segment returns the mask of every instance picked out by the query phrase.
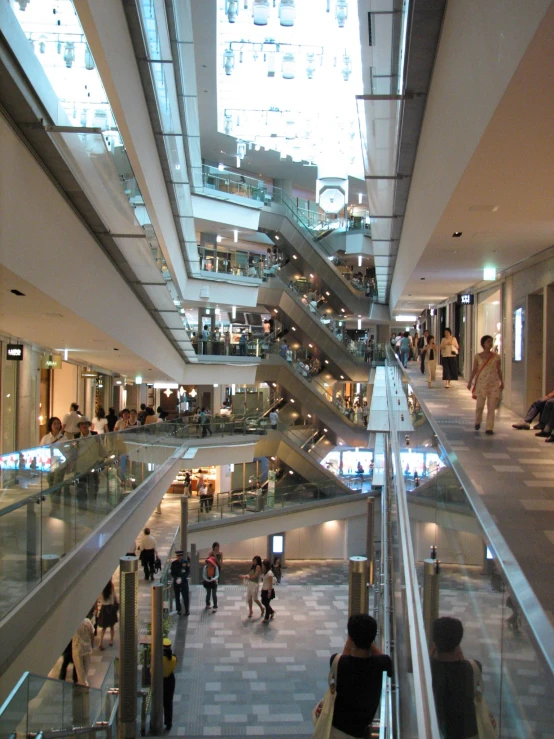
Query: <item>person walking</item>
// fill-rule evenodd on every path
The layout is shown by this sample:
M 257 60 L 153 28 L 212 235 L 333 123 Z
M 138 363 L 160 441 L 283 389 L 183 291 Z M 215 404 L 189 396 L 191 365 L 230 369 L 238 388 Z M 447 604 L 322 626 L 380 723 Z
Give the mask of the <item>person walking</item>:
M 458 380 L 458 362 L 459 344 L 449 328 L 444 328 L 444 336 L 440 343 L 441 361 L 443 369 L 443 379 L 445 382 L 445 388 L 450 388 L 450 382 Z
M 119 605 L 116 594 L 114 585 L 111 578 L 104 588 L 100 597 L 100 611 L 98 615 L 97 623 L 101 628 L 99 647 L 100 650 L 104 650 L 103 642 L 105 633 L 108 628 L 110 629 L 110 639 L 109 646 L 113 646 L 114 636 L 114 629 L 115 625 L 118 621 L 118 615 Z
M 223 555 L 221 551 L 219 542 L 215 541 L 212 546 L 212 549 L 209 556 L 213 557 L 216 560 L 219 571 L 219 584 L 221 584 L 222 573 L 223 559 Z
M 154 580 L 154 564 L 156 557 L 156 539 L 151 535 L 150 528 L 146 527 L 144 531 L 139 547 L 140 551 L 140 560 L 144 570 L 145 580 Z
M 434 340 L 434 335 L 428 335 L 427 339 L 427 343 L 421 351 L 422 361 L 427 379 L 428 387 L 430 388 L 435 379 L 437 362 L 437 354 L 438 350 Z
M 76 684 L 78 681 L 77 672 L 73 658 L 72 647 L 72 638 L 62 653 L 63 659 L 58 678 L 60 680 L 65 681 L 67 673 L 67 668 L 70 664 L 73 665 L 72 676 L 73 683 Z
M 202 407 L 200 414 L 200 422 L 202 429 L 202 438 L 207 437 L 208 433 L 211 437 L 212 433 L 210 426 L 208 411 L 205 407 Z
M 181 616 L 181 604 L 180 600 L 182 595 L 183 604 L 185 612 L 185 616 L 189 616 L 189 586 L 188 579 L 190 575 L 190 557 L 185 557 L 184 550 L 175 551 L 176 559 L 172 561 L 170 570 L 173 581 L 173 585 L 177 614 Z
M 87 678 L 87 674 L 90 667 L 90 658 L 92 653 L 94 642 L 94 628 L 90 619 L 92 615 L 92 611 L 83 619 L 72 639 L 72 652 L 74 664 L 74 668 L 77 672 L 78 683 L 85 686 L 89 685 Z
M 175 677 L 174 673 L 177 665 L 177 658 L 172 652 L 172 641 L 168 638 L 163 638 L 163 697 L 164 725 L 167 730 L 171 730 L 172 726 L 173 708 L 173 700 L 175 688 Z
M 492 351 L 494 340 L 491 335 L 484 335 L 480 341 L 483 351 L 476 355 L 467 387 L 472 393 L 472 397 L 477 401 L 475 413 L 475 431 L 480 429 L 485 403 L 487 404 L 486 433 L 492 435 L 494 431 L 495 411 L 500 400 L 501 392 L 504 388 L 500 357 L 497 353 Z
M 267 622 L 274 617 L 275 613 L 274 609 L 271 607 L 270 602 L 273 597 L 274 599 L 274 578 L 269 559 L 264 559 L 262 565 L 263 568 L 262 573 L 262 579 L 261 602 L 265 609 L 265 613 L 264 622 Z
M 106 458 L 106 450 L 97 433 L 91 430 L 91 422 L 87 417 L 81 416 L 79 420 L 78 431 L 79 440 L 73 450 L 73 470 L 76 476 L 76 495 L 78 507 L 84 509 L 95 506 L 100 483 L 100 476 L 99 472 Z
M 254 556 L 252 560 L 252 564 L 248 574 L 240 575 L 240 579 L 246 581 L 247 589 L 247 593 L 246 597 L 249 608 L 249 613 L 248 618 L 252 618 L 253 614 L 253 601 L 259 606 L 261 612 L 261 616 L 264 616 L 264 612 L 265 610 L 258 597 L 259 585 L 262 572 L 262 561 L 260 556 Z
M 271 427 L 273 430 L 277 430 L 278 426 L 278 420 L 279 420 L 277 411 L 278 410 L 274 409 L 270 411 L 269 418 Z
M 206 609 L 210 609 L 210 598 L 213 602 L 213 610 L 214 612 L 218 609 L 217 593 L 217 589 L 219 577 L 219 569 L 216 560 L 212 555 L 207 557 L 202 573 L 203 585 L 206 591 Z
M 104 409 L 101 407 L 99 407 L 96 415 L 92 421 L 92 430 L 98 434 L 103 434 L 108 432 L 108 423 Z
M 75 438 L 75 435 L 79 433 L 78 423 L 81 416 L 79 412 L 79 403 L 71 403 L 69 412 L 62 418 L 62 429 L 67 438 L 71 439 Z
M 110 407 L 107 416 L 106 414 L 106 418 L 108 425 L 108 432 L 113 432 L 116 424 L 118 420 L 118 418 L 113 407 Z
M 417 345 L 420 361 L 420 368 L 421 374 L 425 374 L 424 362 L 425 356 L 423 352 L 424 349 L 427 344 L 427 342 L 430 332 L 426 329 L 421 337 L 419 337 Z

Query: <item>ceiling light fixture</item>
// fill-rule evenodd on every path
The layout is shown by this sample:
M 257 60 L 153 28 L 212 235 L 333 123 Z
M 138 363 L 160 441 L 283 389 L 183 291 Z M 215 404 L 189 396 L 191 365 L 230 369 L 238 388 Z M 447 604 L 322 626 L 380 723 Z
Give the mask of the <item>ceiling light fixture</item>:
M 458 238 L 462 236 L 462 232 L 460 231 L 455 231 L 452 236 L 454 238 Z
M 348 17 L 348 7 L 347 0 L 337 0 L 336 7 L 336 17 L 338 24 L 339 28 L 344 28 L 346 21 Z
M 308 52 L 306 58 L 306 70 L 307 76 L 309 80 L 313 79 L 316 70 L 315 55 L 313 52 Z
M 237 319 L 236 318 L 236 306 L 232 306 L 232 310 L 231 315 L 233 320 Z
M 224 51 L 223 61 L 223 65 L 226 75 L 229 76 L 231 75 L 235 65 L 235 55 L 234 51 L 231 46 Z M 64 57 L 65 60 L 65 54 Z
M 358 195 L 358 203 L 361 204 L 363 200 L 363 195 L 364 194 L 360 193 Z
M 352 71 L 352 63 L 351 59 L 349 55 L 345 53 L 343 57 L 343 63 L 341 71 L 343 79 L 346 83 L 349 81 Z
M 283 54 L 282 65 L 282 75 L 283 79 L 292 80 L 295 76 L 295 68 L 296 66 L 294 53 L 288 52 Z
M 483 272 L 483 280 L 486 281 L 495 281 L 496 279 L 496 268 L 494 267 L 484 267 Z
M 281 0 L 279 7 L 279 15 L 280 25 L 286 27 L 290 27 L 294 25 L 296 15 L 295 0 Z
M 270 4 L 269 0 L 253 0 L 252 13 L 254 24 L 258 26 L 263 26 L 267 25 L 269 17 L 270 9 Z
M 358 257 L 358 266 L 360 267 L 362 266 L 363 258 L 360 254 Z
M 233 232 L 234 239 L 234 243 L 238 243 L 238 230 L 235 229 Z
M 236 19 L 238 15 L 239 7 L 239 0 L 226 0 L 226 13 L 229 23 L 235 23 Z

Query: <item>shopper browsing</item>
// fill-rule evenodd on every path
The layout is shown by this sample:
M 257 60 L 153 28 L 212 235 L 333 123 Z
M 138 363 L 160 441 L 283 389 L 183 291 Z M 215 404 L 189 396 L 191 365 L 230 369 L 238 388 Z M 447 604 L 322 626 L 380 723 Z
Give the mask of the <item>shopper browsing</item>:
M 213 600 L 213 609 L 214 613 L 218 609 L 217 590 L 219 575 L 219 569 L 216 561 L 213 556 L 209 556 L 206 560 L 202 575 L 203 583 L 206 593 L 206 609 L 210 608 L 210 600 Z

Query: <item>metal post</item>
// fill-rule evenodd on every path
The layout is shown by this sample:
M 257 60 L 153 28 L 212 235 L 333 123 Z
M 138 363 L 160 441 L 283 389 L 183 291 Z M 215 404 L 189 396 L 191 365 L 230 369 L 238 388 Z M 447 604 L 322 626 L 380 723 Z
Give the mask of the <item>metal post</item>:
M 180 537 L 180 548 L 184 553 L 185 559 L 186 559 L 188 548 L 188 497 L 182 496 L 180 501 L 181 505 Z
M 196 544 L 192 542 L 191 547 L 191 575 L 190 579 L 191 583 L 195 585 L 199 584 L 200 577 L 199 568 L 199 557 L 198 553 L 196 549 Z
M 151 689 L 150 730 L 153 735 L 161 735 L 163 731 L 163 607 L 163 585 L 158 583 L 152 586 L 151 619 Z
M 34 497 L 28 500 L 26 508 L 26 547 L 27 565 L 26 569 L 27 577 L 27 582 L 35 584 L 37 578 L 37 524 L 36 507 L 42 503 L 37 503 Z
M 437 559 L 424 559 L 424 566 L 423 599 L 423 616 L 428 645 L 430 647 L 432 643 L 432 628 L 434 621 L 439 617 L 439 564 Z
M 375 513 L 374 509 L 375 505 L 375 498 L 369 497 L 367 501 L 367 513 L 366 536 L 366 555 L 368 562 L 368 581 L 370 586 L 374 586 L 374 573 L 375 551 Z
M 137 717 L 137 688 L 138 610 L 138 558 L 133 556 L 125 556 L 120 559 L 120 632 L 119 655 L 119 698 L 118 739 L 136 739 L 137 733 L 136 721 Z
M 348 610 L 348 615 L 367 614 L 369 609 L 369 593 L 367 585 L 368 581 L 368 561 L 366 557 L 358 556 L 354 556 L 349 558 L 349 587 Z

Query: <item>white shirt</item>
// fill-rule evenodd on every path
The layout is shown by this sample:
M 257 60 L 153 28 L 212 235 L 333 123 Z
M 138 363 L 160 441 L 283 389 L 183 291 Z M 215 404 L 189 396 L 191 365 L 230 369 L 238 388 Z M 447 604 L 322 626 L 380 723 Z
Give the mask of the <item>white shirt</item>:
M 65 433 L 61 432 L 55 437 L 51 432 L 44 435 L 40 441 L 40 446 L 50 445 L 61 441 L 66 440 Z
M 277 425 L 278 421 L 278 416 L 277 412 L 273 411 L 271 411 L 269 415 L 270 423 L 273 425 Z
M 65 426 L 65 431 L 75 434 L 79 432 L 78 422 L 80 418 L 80 414 L 75 411 L 71 411 L 65 415 L 62 421 L 62 425 Z
M 262 590 L 271 590 L 273 586 L 273 574 L 271 570 L 265 574 L 263 575 L 262 584 Z
M 120 418 L 116 423 L 114 427 L 114 431 L 121 431 L 126 429 L 129 428 L 130 424 L 130 419 L 124 420 L 126 419 Z
M 72 650 L 82 656 L 92 653 L 92 638 L 94 634 L 94 628 L 89 618 L 84 618 L 72 639 Z
M 151 535 L 147 535 L 143 534 L 140 545 L 140 550 L 156 550 L 156 540 Z
M 92 422 L 92 430 L 100 434 L 108 432 L 108 423 L 105 418 L 99 419 L 95 417 Z

